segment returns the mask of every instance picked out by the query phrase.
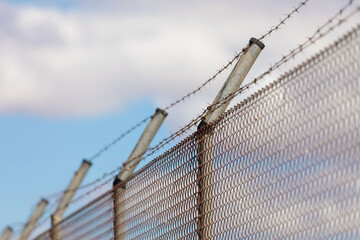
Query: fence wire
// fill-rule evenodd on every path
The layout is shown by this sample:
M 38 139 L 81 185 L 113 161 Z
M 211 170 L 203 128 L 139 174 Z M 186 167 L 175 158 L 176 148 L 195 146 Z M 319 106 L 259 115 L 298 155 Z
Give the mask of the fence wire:
M 103 195 L 67 218 L 56 227 L 38 236 L 37 240 L 51 239 L 52 232 L 59 231 L 63 240 L 78 239 L 330 239 L 360 239 L 360 233 L 360 47 L 360 26 L 358 26 L 332 45 L 225 113 L 217 123 L 199 130 L 141 169 L 127 182 Z

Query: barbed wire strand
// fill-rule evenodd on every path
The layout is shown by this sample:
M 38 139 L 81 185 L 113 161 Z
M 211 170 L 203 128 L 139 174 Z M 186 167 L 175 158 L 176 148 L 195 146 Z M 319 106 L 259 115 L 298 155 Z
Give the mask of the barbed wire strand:
M 166 106 L 163 110 L 166 111 L 172 108 L 185 100 L 193 95 L 197 94 L 202 89 L 213 81 L 219 75 L 225 70 L 229 68 L 235 61 L 239 59 L 242 54 L 247 50 L 245 46 L 239 53 L 235 52 L 235 54 L 233 58 L 227 62 L 227 64 L 223 66 L 214 74 L 197 88 L 178 99 Z M 108 144 L 103 147 L 97 152 L 89 158 L 87 160 L 91 162 L 100 157 L 103 153 L 107 151 L 113 146 L 146 122 L 151 119 L 150 115 L 139 122 Z M 264 34 L 258 40 L 262 40 L 268 36 L 275 31 L 279 30 L 281 26 L 286 24 L 286 21 L 292 17 L 295 13 L 299 13 L 299 9 L 306 5 L 309 0 L 304 0 L 298 4 L 298 6 L 293 9 L 290 13 L 286 14 L 285 18 L 281 19 L 277 25 L 272 27 Z M 57 192 L 49 195 L 46 199 L 52 200 L 50 199 L 58 198 L 58 196 L 63 194 L 68 191 L 73 191 L 82 189 L 87 188 L 94 185 L 100 182 L 96 180 L 81 186 L 77 189 L 69 189 Z M 108 174 L 103 174 L 105 175 L 101 178 L 105 178 Z
M 353 0 L 352 0 L 342 8 L 332 17 L 324 24 L 316 30 L 312 36 L 308 37 L 306 41 L 301 44 L 297 47 L 293 49 L 286 55 L 282 57 L 279 61 L 274 64 L 266 71 L 259 76 L 243 86 L 238 89 L 235 93 L 231 94 L 215 103 L 209 105 L 203 113 L 199 115 L 182 128 L 173 134 L 168 137 L 163 139 L 158 145 L 152 148 L 149 148 L 146 152 L 150 150 L 150 154 L 145 155 L 144 159 L 145 158 L 150 155 L 154 152 L 160 149 L 170 141 L 182 134 L 188 130 L 193 126 L 199 122 L 205 115 L 212 112 L 221 106 L 225 104 L 230 99 L 238 95 L 255 84 L 276 69 L 277 69 L 282 65 L 286 63 L 292 58 L 293 58 L 309 46 L 314 44 L 318 40 L 326 35 L 330 32 L 334 30 L 335 27 L 338 27 L 348 19 L 354 15 L 359 11 L 359 7 L 358 7 L 345 17 L 341 19 L 327 30 L 325 32 L 321 32 L 323 29 L 333 23 L 333 21 L 341 15 L 347 7 L 348 7 L 352 4 Z M 131 164 L 131 159 L 130 161 L 123 165 Z M 136 156 L 133 160 L 139 160 Z
M 163 110 L 165 111 L 170 109 L 198 92 L 212 81 L 220 74 L 231 66 L 243 53 L 247 49 L 243 48 L 240 53 L 235 53 L 235 56 L 225 65 L 220 68 L 216 73 L 203 83 L 197 88 L 178 99 L 166 106 Z M 91 162 L 97 158 L 103 153 L 118 142 L 127 135 L 143 124 L 152 117 L 150 115 L 122 134 L 117 138 L 109 144 L 100 149 L 98 152 L 88 159 Z M 292 17 L 292 15 L 299 12 L 299 9 L 306 5 L 309 0 L 305 0 L 300 3 L 297 7 L 293 9 L 290 13 L 286 14 L 286 17 L 280 20 L 279 24 L 269 30 L 258 39 L 261 40 L 268 36 L 273 32 L 279 30 L 280 26 L 284 25 L 286 21 Z
M 180 136 L 186 132 L 198 123 L 209 111 L 211 112 L 215 110 L 225 104 L 230 99 L 249 89 L 253 85 L 257 83 L 273 71 L 281 66 L 286 63 L 308 47 L 316 43 L 317 41 L 325 36 L 341 25 L 354 15 L 360 12 L 360 6 L 358 6 L 351 12 L 345 17 L 340 19 L 336 23 L 332 23 L 343 13 L 343 11 L 352 4 L 348 4 L 339 10 L 336 15 L 331 18 L 323 25 L 317 29 L 313 35 L 307 38 L 307 40 L 292 50 L 269 68 L 269 69 L 262 74 L 255 78 L 251 81 L 238 89 L 235 93 L 231 94 L 215 103 L 208 106 L 202 113 L 198 115 L 182 128 L 172 134 L 168 137 L 164 139 L 150 151 L 149 150 L 145 151 L 145 155 L 140 159 L 143 160 L 152 155 L 159 150 L 176 138 Z M 111 176 L 111 178 L 106 179 L 102 177 L 96 180 L 96 182 L 102 182 L 101 184 L 96 186 L 89 191 L 74 199 L 70 204 L 73 204 L 90 195 L 112 181 L 117 172 L 127 164 L 123 164 L 109 173 L 104 174 L 104 176 Z M 135 157 L 129 161 L 128 165 L 134 160 L 138 160 L 140 157 Z M 325 27 L 329 28 L 323 31 Z

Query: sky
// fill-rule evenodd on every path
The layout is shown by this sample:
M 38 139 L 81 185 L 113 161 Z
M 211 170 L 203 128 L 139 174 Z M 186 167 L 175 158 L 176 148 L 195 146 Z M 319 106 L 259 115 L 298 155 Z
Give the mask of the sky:
M 34 207 L 41 198 L 64 189 L 84 158 L 88 158 L 136 123 L 155 112 L 156 107 L 162 108 L 196 88 L 211 76 L 247 44 L 250 37 L 258 37 L 272 27 L 298 4 L 299 0 L 207 1 L 156 1 L 72 0 L 0 0 L 0 214 L 0 231 L 10 224 L 18 234 Z M 268 67 L 301 43 L 349 1 L 345 0 L 331 0 L 327 1 L 311 0 L 289 22 L 263 41 L 266 46 L 248 75 L 246 82 L 265 71 Z M 153 141 L 154 145 L 184 125 L 209 105 L 229 73 L 225 71 L 198 94 L 169 110 L 169 115 Z M 84 181 L 85 184 L 120 166 L 128 156 L 145 126 L 142 126 L 110 149 L 95 161 Z M 311 56 L 332 42 L 359 22 L 359 14 L 265 79 L 249 92 L 233 100 L 233 105 Z M 90 200 L 95 194 L 70 208 L 67 214 Z M 45 230 L 46 226 L 36 230 L 35 234 Z M 149 162 L 151 158 L 142 162 L 141 166 Z

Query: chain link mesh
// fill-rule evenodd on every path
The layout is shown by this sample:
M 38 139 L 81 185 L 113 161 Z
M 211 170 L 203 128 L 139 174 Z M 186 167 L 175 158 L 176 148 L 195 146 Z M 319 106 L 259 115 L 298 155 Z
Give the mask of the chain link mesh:
M 216 124 L 202 128 L 141 169 L 127 182 L 103 195 L 67 218 L 54 230 L 60 231 L 64 239 L 224 239 L 360 239 L 360 233 L 360 48 L 360 25 L 335 43 L 230 110 L 226 112 Z M 37 240 L 51 239 L 51 230 L 37 237 Z

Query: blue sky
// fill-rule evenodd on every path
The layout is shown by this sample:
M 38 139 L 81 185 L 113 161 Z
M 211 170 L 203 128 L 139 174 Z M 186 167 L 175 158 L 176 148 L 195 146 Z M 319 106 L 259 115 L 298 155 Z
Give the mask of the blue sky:
M 141 118 L 154 113 L 154 105 L 149 101 L 144 100 L 133 104 L 122 110 L 98 116 L 89 117 L 84 119 L 58 119 L 16 114 L 9 114 L 0 118 L 0 155 L 1 163 L 4 167 L 0 179 L 1 183 L 0 188 L 1 196 L 0 200 L 2 225 L 25 221 L 30 212 L 41 196 L 45 196 L 58 191 L 64 189 L 84 158 L 90 157 L 104 144 L 108 143 Z M 87 182 L 96 178 L 118 166 L 126 159 L 141 133 L 141 128 L 126 138 L 126 141 L 107 152 L 99 159 L 95 161 L 86 178 Z M 159 132 L 154 141 L 160 141 L 165 136 L 166 128 L 162 128 Z
M 40 7 L 54 7 L 58 9 L 65 10 L 73 9 L 77 7 L 78 6 L 78 2 L 77 1 L 65 0 L 54 0 L 50 1 L 42 0 L 6 0 L 9 4 L 20 5 L 18 6 L 24 5 Z
M 104 145 L 110 142 L 135 123 L 154 113 L 156 107 L 163 107 L 201 84 L 246 44 L 250 37 L 258 36 L 277 23 L 282 15 L 297 5 L 299 1 L 201 1 L 195 2 L 175 1 L 170 4 L 166 1 L 140 1 L 84 0 L 72 1 L 17 0 L 13 1 L 0 1 L 0 109 L 0 162 L 1 166 L 0 183 L 0 230 L 12 223 L 25 222 L 34 206 L 40 198 L 64 189 L 84 158 L 89 157 Z M 269 65 L 303 41 L 319 26 L 348 1 L 342 0 L 331 0 L 325 9 L 321 1 L 310 1 L 283 29 L 264 41 L 266 47 L 248 76 L 254 77 L 266 70 Z M 212 84 L 195 97 L 170 110 L 169 115 L 154 141 L 155 144 L 182 126 L 210 103 L 229 72 L 225 72 Z M 144 125 L 95 161 L 84 182 L 89 182 L 118 167 L 126 159 L 144 128 Z M 353 26 L 354 21 L 346 24 L 338 31 L 309 49 L 296 60 L 264 81 L 271 81 L 283 72 L 310 56 Z

